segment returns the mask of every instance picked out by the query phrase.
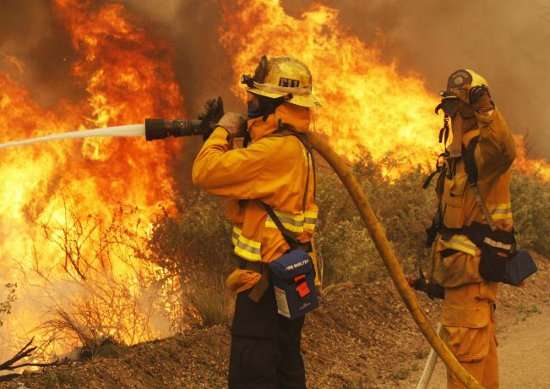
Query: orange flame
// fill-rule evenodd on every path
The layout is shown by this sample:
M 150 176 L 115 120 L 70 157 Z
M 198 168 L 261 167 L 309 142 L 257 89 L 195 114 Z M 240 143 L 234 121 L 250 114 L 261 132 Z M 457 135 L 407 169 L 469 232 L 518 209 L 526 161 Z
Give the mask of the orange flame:
M 433 111 L 438 102 L 438 98 L 426 90 L 422 78 L 415 74 L 406 76 L 398 73 L 395 63 L 383 63 L 379 50 L 368 46 L 341 26 L 338 20 L 338 11 L 321 5 L 314 5 L 297 19 L 285 13 L 280 0 L 239 0 L 222 2 L 224 26 L 220 28 L 221 41 L 229 53 L 233 53 L 233 67 L 236 75 L 251 73 L 255 68 L 261 55 L 275 56 L 291 55 L 300 59 L 310 67 L 314 77 L 314 90 L 324 105 L 317 114 L 316 129 L 327 135 L 333 147 L 342 154 L 352 158 L 362 149 L 368 150 L 377 162 L 390 155 L 402 163 L 386 173 L 392 177 L 419 164 L 432 163 L 439 150 L 436 141 L 437 131 L 442 125 L 442 118 L 435 115 Z M 550 165 L 543 161 L 528 161 L 521 138 L 518 143 L 521 150 L 517 165 L 521 170 L 529 172 L 538 171 L 541 177 L 549 177 Z M 236 84 L 234 92 L 242 95 L 242 89 Z
M 144 277 L 155 278 L 162 269 L 137 261 L 130 249 L 109 256 L 99 247 L 101 234 L 110 232 L 109 223 L 116 215 L 123 218 L 125 228 L 135 227 L 136 236 L 146 236 L 158 207 L 172 208 L 173 180 L 169 171 L 170 158 L 178 149 L 170 142 L 147 144 L 142 140 L 95 140 L 43 144 L 37 147 L 9 150 L 0 154 L 0 262 L 4 266 L 0 282 L 20 282 L 19 301 L 7 327 L 1 329 L 0 344 L 9 349 L 14 335 L 23 337 L 42 320 L 45 289 L 57 298 L 66 295 L 90 302 L 103 296 L 67 286 L 66 257 L 60 256 L 55 244 L 62 236 L 53 236 L 55 242 L 44 238 L 44 226 L 78 226 L 83 232 L 96 221 L 98 229 L 89 228 L 91 236 L 85 255 L 92 259 L 89 268 L 101 268 L 106 279 L 94 277 L 92 281 L 102 287 L 114 280 L 129 287 L 115 292 L 134 301 L 156 291 L 141 289 Z M 299 18 L 286 15 L 279 0 L 222 1 L 224 25 L 220 30 L 220 39 L 232 59 L 235 76 L 252 71 L 261 55 L 295 55 L 309 65 L 314 75 L 315 91 L 324 106 L 316 114 L 316 130 L 325 133 L 339 152 L 352 158 L 364 147 L 379 162 L 389 153 L 404 163 L 392 174 L 432 160 L 437 153 L 434 140 L 442 120 L 432 113 L 438 98 L 427 91 L 420 76 L 399 74 L 395 63 L 384 63 L 378 49 L 367 46 L 338 23 L 338 11 L 317 4 Z M 82 86 L 86 97 L 80 101 L 61 101 L 55 109 L 45 109 L 36 104 L 29 93 L 4 74 L 0 74 L 0 127 L 9 131 L 0 135 L 0 142 L 75 129 L 142 122 L 145 117 L 182 117 L 183 100 L 172 66 L 172 53 L 165 44 L 151 38 L 118 2 L 98 6 L 93 0 L 53 0 L 55 13 L 70 34 L 78 59 L 73 65 L 70 81 Z M 550 168 L 546 162 L 529 160 L 521 153 L 517 167 L 528 172 L 538 171 L 550 180 Z M 123 340 L 132 343 L 168 333 L 162 323 L 153 322 L 151 330 L 126 335 Z M 5 56 L 17 72 L 24 72 L 25 66 L 18 59 Z M 118 304 L 118 312 L 123 316 L 126 305 Z M 116 315 L 102 324 L 108 329 Z M 242 94 L 242 88 L 235 86 L 235 93 Z M 48 288 L 32 289 L 31 285 Z
M 224 8 L 225 29 L 220 29 L 223 44 L 229 52 L 237 54 L 232 58 L 236 74 L 251 73 L 263 53 L 271 56 L 290 55 L 296 56 L 309 65 L 314 77 L 314 91 L 319 96 L 323 106 L 319 111 L 316 123 L 318 130 L 328 135 L 333 146 L 344 155 L 355 155 L 358 151 L 358 144 L 367 149 L 377 161 L 389 153 L 412 164 L 425 163 L 434 156 L 434 133 L 441 125 L 441 120 L 433 112 L 437 99 L 427 92 L 421 79 L 415 76 L 404 77 L 397 72 L 396 65 L 383 63 L 378 50 L 367 46 L 356 37 L 346 32 L 338 22 L 338 11 L 324 6 L 315 6 L 297 19 L 286 14 L 278 0 L 260 0 L 248 1 L 240 0 L 235 2 L 226 2 Z
M 99 235 L 107 229 L 118 208 L 133 209 L 122 216 L 125 228 L 136 227 L 138 235 L 145 236 L 159 207 L 170 209 L 173 205 L 173 182 L 169 169 L 170 156 L 177 151 L 171 142 L 147 144 L 141 139 L 108 139 L 44 144 L 37 147 L 10 150 L 0 155 L 1 167 L 0 174 L 0 260 L 4 269 L 0 281 L 19 281 L 18 300 L 10 326 L 2 330 L 10 340 L 16 334 L 22 337 L 39 324 L 43 314 L 37 307 L 46 296 L 40 296 L 27 285 L 44 286 L 46 282 L 34 273 L 38 268 L 41 275 L 48 272 L 48 283 L 70 279 L 65 270 L 67 258 L 60 254 L 52 240 L 59 242 L 60 236 L 50 236 L 50 240 L 44 239 L 43 226 L 76 226 L 81 222 L 88 223 L 92 216 L 99 228 L 90 228 L 89 241 L 99 244 Z M 142 122 L 145 117 L 159 116 L 174 117 L 182 116 L 183 99 L 172 68 L 172 53 L 165 45 L 150 38 L 144 30 L 134 26 L 121 4 L 108 4 L 98 8 L 93 1 L 55 0 L 54 7 L 57 16 L 68 30 L 79 59 L 73 64 L 71 81 L 84 86 L 87 95 L 84 101 L 60 102 L 55 110 L 46 110 L 35 104 L 28 92 L 0 73 L 0 128 L 10 130 L 0 135 L 0 142 L 75 129 Z M 137 296 L 143 272 L 153 274 L 160 271 L 149 264 L 132 261 L 132 252 L 117 253 L 131 262 L 108 257 L 90 243 L 82 255 L 88 258 L 90 268 L 102 268 L 105 279 L 94 279 L 92 283 L 105 285 L 113 280 L 126 283 L 129 291 Z M 161 327 L 152 332 L 123 339 L 128 342 L 142 341 L 160 334 Z M 12 346 L 11 342 L 0 340 L 3 347 Z M 81 293 L 80 299 L 89 298 L 89 294 Z

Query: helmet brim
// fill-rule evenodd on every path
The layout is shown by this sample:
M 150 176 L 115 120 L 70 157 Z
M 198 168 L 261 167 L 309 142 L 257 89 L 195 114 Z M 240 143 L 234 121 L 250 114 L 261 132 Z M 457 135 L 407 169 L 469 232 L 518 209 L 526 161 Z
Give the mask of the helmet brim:
M 318 99 L 312 94 L 306 96 L 293 94 L 293 98 L 289 100 L 289 103 L 304 107 L 311 108 L 316 107 L 320 107 L 321 105 Z M 258 95 L 266 97 L 275 99 L 281 97 L 285 95 L 284 93 L 272 92 L 265 91 L 257 88 L 252 87 L 245 87 L 248 92 Z

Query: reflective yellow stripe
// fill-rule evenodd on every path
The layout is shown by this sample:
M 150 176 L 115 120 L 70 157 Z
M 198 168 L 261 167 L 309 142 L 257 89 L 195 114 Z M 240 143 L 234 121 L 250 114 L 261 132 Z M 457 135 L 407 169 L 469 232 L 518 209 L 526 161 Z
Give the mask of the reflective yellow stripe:
M 476 245 L 468 238 L 464 235 L 457 234 L 452 236 L 448 241 L 441 239 L 441 243 L 445 248 L 457 250 L 473 256 L 478 253 L 478 249 Z
M 305 212 L 304 227 L 305 230 L 309 232 L 313 232 L 315 230 L 317 222 L 318 216 L 318 209 L 316 208 L 312 210 L 310 210 Z
M 497 204 L 491 207 L 492 208 L 495 210 L 500 209 L 511 209 L 511 203 L 500 203 L 502 204 Z
M 495 220 L 512 220 L 513 218 L 513 214 L 511 213 L 508 213 L 504 214 L 492 214 L 492 219 Z
M 513 218 L 511 203 L 501 203 L 503 204 L 498 204 L 493 207 L 490 208 L 492 208 L 491 215 L 494 221 L 495 220 L 512 220 Z
M 261 246 L 261 242 L 251 240 L 247 238 L 242 235 L 242 231 L 239 227 L 234 227 L 233 230 L 233 235 L 235 238 L 235 234 L 237 236 L 239 241 L 244 243 L 249 246 L 259 249 Z
M 249 251 L 238 246 L 235 246 L 234 251 L 235 254 L 243 258 L 253 262 L 257 262 L 261 261 L 261 256 L 250 252 Z
M 305 231 L 313 232 L 316 226 L 318 213 L 318 209 L 314 209 L 301 213 L 293 214 L 274 211 L 280 220 L 284 227 L 293 232 L 298 233 Z M 265 227 L 272 228 L 277 228 L 277 227 L 273 220 L 268 216 L 265 223 Z
M 235 254 L 241 257 L 251 261 L 261 261 L 261 242 L 255 241 L 247 238 L 242 235 L 242 231 L 239 227 L 234 227 L 232 235 L 232 242 L 234 246 L 234 250 Z

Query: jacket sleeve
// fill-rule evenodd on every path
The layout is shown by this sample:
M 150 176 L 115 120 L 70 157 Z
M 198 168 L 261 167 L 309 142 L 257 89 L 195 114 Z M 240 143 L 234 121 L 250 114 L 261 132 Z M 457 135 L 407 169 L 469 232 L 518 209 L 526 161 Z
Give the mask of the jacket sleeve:
M 480 129 L 480 136 L 475 156 L 479 171 L 480 180 L 494 175 L 498 175 L 502 174 L 510 168 L 516 156 L 515 142 L 511 131 L 498 109 L 482 110 L 475 113 Z
M 246 148 L 238 149 L 232 149 L 227 137 L 227 132 L 222 128 L 217 128 L 205 143 L 199 152 L 194 162 L 192 172 L 192 179 L 194 184 L 210 193 L 222 196 L 238 199 L 253 199 L 263 197 L 269 193 L 269 181 L 265 174 L 266 168 L 272 158 L 275 151 L 270 145 L 269 139 L 262 139 Z

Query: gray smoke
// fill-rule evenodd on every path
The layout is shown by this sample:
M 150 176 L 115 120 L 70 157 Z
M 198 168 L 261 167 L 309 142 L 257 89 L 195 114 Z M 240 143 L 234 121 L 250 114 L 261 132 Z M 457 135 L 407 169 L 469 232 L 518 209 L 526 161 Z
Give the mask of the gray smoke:
M 205 100 L 221 95 L 227 108 L 242 111 L 243 107 L 241 102 L 228 90 L 234 83 L 234 76 L 231 64 L 231 60 L 219 42 L 219 35 L 218 30 L 222 23 L 222 16 L 218 0 L 167 0 L 160 6 L 157 0 L 124 0 L 129 10 L 136 12 L 145 17 L 149 22 L 148 28 L 163 39 L 168 40 L 175 53 L 175 71 L 184 92 L 188 112 L 193 115 L 201 111 Z
M 3 0 L 1 5 L 0 20 L 0 73 L 9 74 L 11 78 L 25 85 L 31 92 L 38 102 L 47 107 L 57 103 L 60 96 L 67 97 L 77 96 L 82 93 L 73 85 L 67 81 L 74 55 L 67 32 L 56 21 L 53 15 L 49 0 L 20 1 L 16 0 Z M 23 66 L 23 70 L 6 59 L 10 56 L 19 59 Z

